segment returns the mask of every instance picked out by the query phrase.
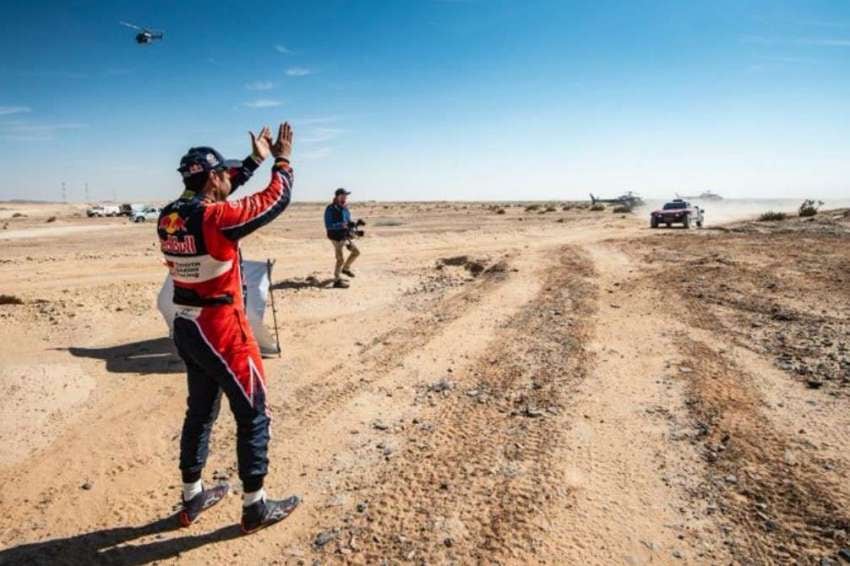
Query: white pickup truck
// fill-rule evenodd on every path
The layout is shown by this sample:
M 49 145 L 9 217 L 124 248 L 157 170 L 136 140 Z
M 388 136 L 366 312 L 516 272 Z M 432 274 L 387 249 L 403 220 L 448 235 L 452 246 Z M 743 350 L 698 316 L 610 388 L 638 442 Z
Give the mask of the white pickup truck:
M 108 205 L 98 205 L 90 207 L 86 210 L 87 217 L 112 217 L 120 215 L 120 210 L 118 206 Z
M 155 207 L 148 206 L 139 211 L 135 211 L 131 214 L 130 219 L 132 222 L 139 223 L 149 221 L 156 221 L 158 218 L 160 213 L 160 209 Z

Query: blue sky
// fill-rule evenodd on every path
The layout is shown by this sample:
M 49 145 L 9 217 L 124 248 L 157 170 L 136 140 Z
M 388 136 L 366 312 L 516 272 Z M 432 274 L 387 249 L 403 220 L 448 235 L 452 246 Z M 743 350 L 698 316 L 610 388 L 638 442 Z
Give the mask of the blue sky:
M 706 189 L 737 197 L 850 197 L 850 1 L 712 1 L 389 1 L 367 2 L 14 2 L 5 7 L 0 36 L 0 165 L 5 169 L 0 198 L 59 199 L 61 182 L 66 181 L 70 200 L 83 200 L 87 182 L 92 200 L 116 196 L 120 200 L 165 199 L 180 192 L 176 164 L 189 145 L 213 145 L 228 156 L 243 157 L 249 150 L 247 130 L 289 119 L 295 126 L 296 193 L 299 200 L 325 200 L 336 186 L 350 187 L 358 199 L 568 199 L 632 189 L 653 197 Z M 165 40 L 152 46 L 138 46 L 119 19 L 166 30 Z

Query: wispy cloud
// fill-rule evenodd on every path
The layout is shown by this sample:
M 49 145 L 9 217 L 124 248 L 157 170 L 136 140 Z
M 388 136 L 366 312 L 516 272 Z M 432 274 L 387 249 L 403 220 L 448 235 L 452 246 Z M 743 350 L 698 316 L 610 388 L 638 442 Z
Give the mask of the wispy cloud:
M 819 38 L 776 38 L 760 36 L 747 35 L 740 38 L 741 43 L 766 46 L 781 45 L 799 45 L 829 47 L 850 47 L 850 38 L 837 38 L 833 37 Z
M 772 45 L 777 43 L 777 39 L 769 38 L 762 36 L 747 35 L 741 37 L 740 40 L 743 43 L 759 45 Z
M 771 63 L 794 64 L 818 64 L 822 61 L 813 58 L 790 56 L 759 56 L 758 59 L 767 62 Z
M 797 40 L 797 43 L 804 45 L 831 47 L 850 47 L 850 39 L 840 38 L 804 38 Z
M 838 29 L 850 29 L 850 22 L 834 21 L 812 20 L 806 20 L 798 22 L 803 25 L 816 27 Z
M 282 102 L 278 100 L 268 99 L 259 99 L 243 103 L 244 107 L 255 109 L 271 108 L 281 106 Z
M 0 137 L 8 140 L 21 141 L 50 141 L 56 138 L 57 134 L 62 131 L 69 130 L 75 130 L 88 127 L 88 124 L 78 123 L 37 124 L 23 121 L 11 121 L 9 122 L 0 122 Z
M 346 130 L 338 128 L 319 127 L 310 130 L 308 134 L 302 137 L 300 137 L 299 142 L 306 143 L 324 143 L 335 139 L 346 132 Z
M 300 77 L 309 75 L 314 74 L 314 71 L 310 69 L 302 67 L 291 67 L 286 70 L 286 75 L 292 77 Z
M 30 107 L 24 106 L 0 106 L 0 116 L 16 114 L 23 113 L 27 113 L 31 111 Z
M 265 91 L 270 90 L 274 87 L 274 83 L 270 81 L 256 81 L 245 84 L 245 88 L 252 91 Z
M 274 49 L 278 52 L 282 54 L 294 54 L 294 51 L 281 44 L 275 44 Z
M 293 118 L 292 123 L 301 126 L 320 124 L 324 124 L 333 123 L 339 121 L 339 116 L 318 116 L 317 117 L 297 118 Z
M 32 78 L 47 78 L 70 79 L 79 79 L 88 78 L 88 74 L 83 72 L 46 70 L 40 71 L 22 71 L 18 73 L 18 76 Z
M 132 73 L 132 70 L 127 68 L 109 68 L 104 71 L 104 75 L 112 77 L 119 76 L 126 76 Z

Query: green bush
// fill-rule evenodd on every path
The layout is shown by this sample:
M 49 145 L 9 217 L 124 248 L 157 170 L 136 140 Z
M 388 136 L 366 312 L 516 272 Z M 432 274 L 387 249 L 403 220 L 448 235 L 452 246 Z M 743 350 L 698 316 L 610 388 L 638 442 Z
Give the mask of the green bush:
M 787 213 L 772 211 L 768 211 L 759 216 L 759 221 L 781 221 L 787 219 L 788 217 Z
M 824 203 L 821 201 L 816 201 L 812 199 L 807 199 L 799 206 L 799 217 L 811 217 L 816 215 L 819 209 Z

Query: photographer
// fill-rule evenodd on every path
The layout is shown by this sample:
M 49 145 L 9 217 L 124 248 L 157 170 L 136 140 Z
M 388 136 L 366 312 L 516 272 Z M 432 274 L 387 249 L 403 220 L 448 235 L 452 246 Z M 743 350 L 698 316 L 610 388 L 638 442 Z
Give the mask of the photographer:
M 351 270 L 351 265 L 361 253 L 353 241 L 354 237 L 363 235 L 363 231 L 356 228 L 366 224 L 363 220 L 352 221 L 347 205 L 347 196 L 352 193 L 342 188 L 335 190 L 333 202 L 326 207 L 324 217 L 327 236 L 331 241 L 334 247 L 335 253 L 334 288 L 347 288 L 349 283 L 341 278 L 342 273 L 352 278 L 356 276 Z M 350 252 L 348 258 L 344 258 L 344 247 L 348 248 Z

